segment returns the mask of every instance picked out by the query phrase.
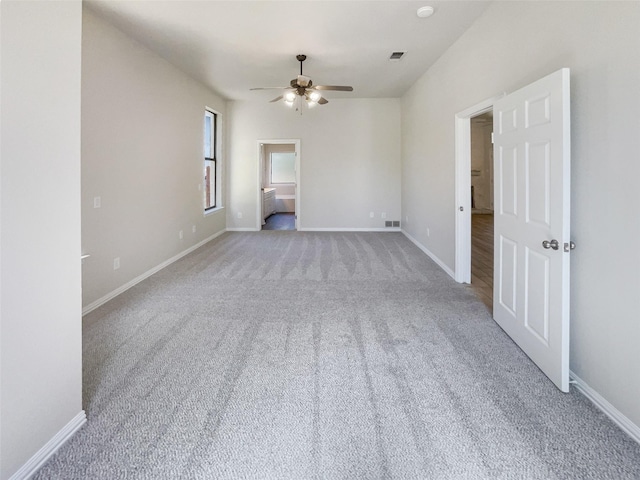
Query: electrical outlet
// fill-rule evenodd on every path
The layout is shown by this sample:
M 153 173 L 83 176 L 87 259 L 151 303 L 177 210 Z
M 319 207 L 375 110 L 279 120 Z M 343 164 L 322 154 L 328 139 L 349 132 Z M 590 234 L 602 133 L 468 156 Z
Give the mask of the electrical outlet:
M 381 213 L 381 218 L 384 219 L 386 218 L 386 213 L 384 212 Z
M 371 211 L 370 214 L 370 218 L 374 218 L 375 215 L 373 211 Z
M 238 219 L 242 219 L 242 212 L 237 212 L 237 217 Z
M 178 234 L 180 240 L 181 239 L 182 241 L 183 237 L 183 230 L 180 230 Z
M 428 227 L 426 231 L 427 231 L 427 237 L 431 236 L 430 235 L 430 230 Z
M 113 261 L 113 269 L 116 270 L 120 268 L 120 259 L 119 257 L 115 257 Z
M 94 208 L 101 208 L 101 197 L 99 196 L 95 196 L 93 200 L 93 204 Z
M 405 217 L 405 223 L 409 223 L 409 217 L 407 214 Z
M 192 233 L 196 233 L 196 225 L 192 225 Z

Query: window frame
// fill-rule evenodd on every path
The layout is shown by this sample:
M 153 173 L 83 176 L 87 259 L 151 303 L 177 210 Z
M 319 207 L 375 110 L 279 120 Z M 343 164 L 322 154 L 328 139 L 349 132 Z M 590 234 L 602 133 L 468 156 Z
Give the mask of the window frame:
M 269 155 L 269 185 L 282 185 L 284 186 L 289 185 L 296 185 L 296 152 L 271 152 Z M 293 159 L 293 181 L 289 182 L 273 182 L 273 155 L 282 155 L 284 154 L 292 155 Z
M 204 214 L 209 213 L 217 209 L 221 208 L 220 181 L 221 174 L 220 161 L 220 113 L 210 108 L 205 108 L 204 122 L 203 127 L 204 131 L 203 140 L 203 159 L 204 167 L 203 178 L 204 196 L 203 200 Z M 211 118 L 211 141 L 208 153 L 206 143 L 208 134 L 207 130 L 207 117 Z M 207 167 L 209 167 L 209 177 L 207 180 Z M 210 156 L 206 156 L 209 152 Z

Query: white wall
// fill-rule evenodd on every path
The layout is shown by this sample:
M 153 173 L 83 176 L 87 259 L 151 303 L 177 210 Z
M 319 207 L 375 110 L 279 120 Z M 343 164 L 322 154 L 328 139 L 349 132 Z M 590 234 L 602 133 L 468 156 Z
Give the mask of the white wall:
M 224 127 L 226 105 L 224 100 L 174 67 L 154 53 L 84 8 L 82 55 L 82 244 L 84 252 L 92 256 L 83 263 L 83 306 L 91 304 L 135 278 L 201 241 L 225 229 L 225 209 L 203 216 L 203 179 L 203 121 L 205 106 L 221 113 Z M 101 208 L 93 209 L 94 199 L 101 196 Z M 120 257 L 120 270 L 113 270 L 113 260 Z M 179 240 L 179 230 L 183 230 L 183 239 Z
M 640 426 L 640 350 L 637 343 L 640 338 L 640 256 L 637 245 L 640 237 L 640 216 L 637 209 L 640 139 L 640 34 L 640 2 L 495 2 L 478 20 L 402 98 L 402 191 L 403 216 L 408 215 L 407 231 L 450 267 L 454 268 L 454 114 L 504 91 L 513 91 L 562 67 L 570 67 L 572 76 L 572 236 L 578 247 L 572 254 L 571 369 L 634 423 Z
M 3 2 L 1 6 L 2 85 L 1 100 L 1 270 L 0 441 L 0 479 L 8 479 L 51 439 L 75 418 L 83 419 L 81 375 L 80 156 L 81 2 Z
M 301 139 L 299 229 L 357 229 L 384 228 L 384 222 L 380 214 L 385 211 L 387 220 L 400 220 L 400 103 L 398 99 L 331 99 L 329 104 L 304 111 L 302 117 L 284 105 L 258 101 L 248 102 L 229 102 L 229 207 L 227 223 L 229 228 L 256 228 L 259 181 L 258 139 Z M 375 218 L 370 218 L 370 211 L 375 212 Z

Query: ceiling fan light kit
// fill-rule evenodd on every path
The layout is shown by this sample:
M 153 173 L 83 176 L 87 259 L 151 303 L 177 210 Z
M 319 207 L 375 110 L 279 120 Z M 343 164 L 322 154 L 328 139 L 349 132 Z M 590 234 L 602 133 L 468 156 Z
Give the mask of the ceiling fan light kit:
M 306 55 L 300 54 L 295 57 L 300 63 L 300 73 L 296 78 L 291 80 L 289 87 L 264 87 L 252 88 L 251 90 L 279 89 L 288 91 L 270 101 L 272 103 L 282 100 L 287 106 L 292 107 L 295 105 L 295 110 L 302 114 L 302 109 L 305 103 L 310 109 L 317 104 L 324 105 L 329 102 L 323 97 L 319 91 L 353 91 L 353 87 L 349 86 L 345 86 L 313 85 L 311 77 L 303 75 L 302 63 L 307 59 Z

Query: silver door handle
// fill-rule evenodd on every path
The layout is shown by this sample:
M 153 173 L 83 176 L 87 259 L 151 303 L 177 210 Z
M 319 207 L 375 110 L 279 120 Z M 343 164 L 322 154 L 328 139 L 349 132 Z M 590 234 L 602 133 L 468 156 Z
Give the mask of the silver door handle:
M 554 250 L 558 250 L 559 248 L 559 243 L 557 240 L 553 239 L 550 241 L 544 240 L 542 243 L 543 248 L 548 249 L 550 248 Z

